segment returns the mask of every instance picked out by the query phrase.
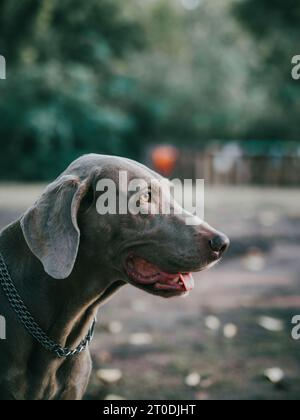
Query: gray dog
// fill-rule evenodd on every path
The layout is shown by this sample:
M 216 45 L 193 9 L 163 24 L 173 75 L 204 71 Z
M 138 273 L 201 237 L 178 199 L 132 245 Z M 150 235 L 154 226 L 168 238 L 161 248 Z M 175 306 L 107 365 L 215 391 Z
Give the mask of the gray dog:
M 186 213 L 178 214 L 108 214 L 100 216 L 95 204 L 102 193 L 96 190 L 100 179 L 109 179 L 117 183 L 117 194 L 120 193 L 118 183 L 120 171 L 126 171 L 129 179 L 142 179 L 153 186 L 153 180 L 161 180 L 160 176 L 141 164 L 124 158 L 96 155 L 87 155 L 75 161 L 54 183 L 50 184 L 39 200 L 17 221 L 2 231 L 0 237 L 0 300 L 1 314 L 5 315 L 7 326 L 7 339 L 0 342 L 0 399 L 20 400 L 73 400 L 82 398 L 87 386 L 91 370 L 91 361 L 88 345 L 92 335 L 91 327 L 99 307 L 122 286 L 128 283 L 152 294 L 164 297 L 180 296 L 193 288 L 192 272 L 204 270 L 220 259 L 229 244 L 228 238 L 204 223 L 188 227 L 185 222 Z M 148 190 L 140 192 L 141 205 L 156 204 L 156 195 Z

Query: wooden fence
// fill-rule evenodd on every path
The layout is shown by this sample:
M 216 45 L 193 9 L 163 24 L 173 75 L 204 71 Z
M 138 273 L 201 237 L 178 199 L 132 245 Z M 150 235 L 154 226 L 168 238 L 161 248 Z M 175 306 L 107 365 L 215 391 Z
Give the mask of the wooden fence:
M 173 176 L 178 176 L 182 178 L 203 179 L 209 184 L 226 185 L 255 185 L 278 186 L 288 186 L 299 187 L 300 183 L 300 156 L 284 156 L 280 157 L 268 156 L 253 156 L 245 155 L 235 158 L 228 167 L 220 168 L 220 159 L 222 164 L 222 158 L 216 154 L 195 152 L 196 151 L 185 151 L 181 153 L 175 170 Z

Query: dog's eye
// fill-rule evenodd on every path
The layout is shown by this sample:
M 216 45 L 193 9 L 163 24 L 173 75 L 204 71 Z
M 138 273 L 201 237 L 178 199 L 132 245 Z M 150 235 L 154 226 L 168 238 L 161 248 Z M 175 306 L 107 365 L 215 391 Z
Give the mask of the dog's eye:
M 140 197 L 140 201 L 144 203 L 148 203 L 151 202 L 151 194 L 150 192 L 147 192 L 143 193 Z

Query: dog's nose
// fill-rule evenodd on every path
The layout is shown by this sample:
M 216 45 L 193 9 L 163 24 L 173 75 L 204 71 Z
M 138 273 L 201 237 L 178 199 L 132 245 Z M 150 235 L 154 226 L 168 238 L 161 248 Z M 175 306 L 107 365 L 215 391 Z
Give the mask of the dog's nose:
M 213 251 L 222 254 L 227 250 L 230 244 L 230 241 L 228 237 L 222 234 L 220 234 L 215 236 L 209 241 L 210 247 Z

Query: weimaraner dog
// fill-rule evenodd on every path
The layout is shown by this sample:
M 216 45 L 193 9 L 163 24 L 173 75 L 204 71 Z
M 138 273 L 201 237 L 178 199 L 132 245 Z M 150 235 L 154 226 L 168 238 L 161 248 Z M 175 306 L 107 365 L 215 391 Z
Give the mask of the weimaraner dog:
M 137 178 L 153 184 L 153 180 L 161 180 L 160 176 L 141 164 L 127 159 L 93 154 L 81 157 L 69 166 L 65 172 L 48 187 L 38 201 L 18 220 L 3 230 L 0 236 L 0 302 L 1 314 L 6 317 L 7 340 L 0 340 L 0 400 L 78 400 L 83 398 L 91 371 L 91 359 L 87 344 L 91 338 L 91 326 L 100 306 L 122 286 L 128 283 L 154 295 L 165 297 L 178 296 L 193 288 L 192 272 L 204 270 L 220 259 L 229 244 L 228 238 L 205 223 L 190 226 L 185 223 L 186 213 L 163 214 L 159 211 L 154 215 L 123 213 L 100 215 L 95 204 L 102 193 L 96 188 L 100 179 L 109 179 L 117 183 L 117 194 L 121 193 L 118 184 L 120 170 L 126 172 L 129 180 Z M 155 203 L 156 197 L 149 192 L 141 192 L 141 201 Z

